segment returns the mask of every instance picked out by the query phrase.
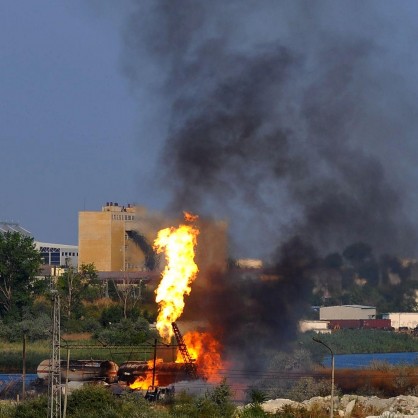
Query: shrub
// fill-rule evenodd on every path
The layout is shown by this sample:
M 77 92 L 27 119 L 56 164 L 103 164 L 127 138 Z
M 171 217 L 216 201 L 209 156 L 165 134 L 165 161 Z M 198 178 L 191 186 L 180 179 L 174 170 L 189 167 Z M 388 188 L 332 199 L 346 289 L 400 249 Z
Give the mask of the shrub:
M 19 322 L 14 322 L 6 323 L 0 320 L 0 338 L 9 342 L 14 342 L 21 341 L 24 333 L 26 334 L 29 340 L 33 341 L 46 339 L 50 338 L 51 320 L 49 316 L 45 314 L 42 314 L 37 317 L 28 316 Z
M 266 401 L 267 399 L 267 395 L 261 390 L 257 388 L 250 388 L 248 391 L 247 395 L 248 399 L 251 404 L 260 404 Z
M 128 319 L 123 319 L 120 323 L 112 324 L 105 328 L 97 330 L 93 336 L 104 343 L 110 344 L 134 345 L 143 343 L 150 337 L 149 324 L 145 319 L 141 318 L 134 322 Z
M 123 308 L 119 305 L 114 305 L 104 308 L 103 310 L 100 317 L 100 323 L 105 327 L 109 325 L 109 324 L 113 324 L 121 322 L 124 316 L 123 315 Z
M 207 391 L 204 396 L 194 397 L 184 392 L 177 394 L 176 393 L 175 402 L 171 407 L 171 416 L 178 418 L 224 418 L 233 417 L 236 410 L 231 400 L 231 391 L 225 380 L 211 390 Z
M 199 418 L 199 413 L 196 401 L 194 397 L 190 395 L 185 392 L 181 392 L 176 395 L 176 399 L 175 403 L 171 406 L 170 410 L 172 411 L 170 415 L 178 418 L 185 417 L 194 417 Z
M 241 418 L 260 418 L 269 417 L 272 415 L 267 413 L 262 409 L 262 408 L 260 404 L 251 404 L 240 412 L 238 413 L 238 417 Z
M 14 415 L 11 415 L 15 418 L 37 418 L 47 416 L 48 406 L 47 396 L 41 396 L 41 397 L 21 402 L 16 406 L 16 410 Z
M 8 401 L 0 401 L 0 417 L 5 418 L 11 418 L 15 417 L 16 411 L 16 405 Z
M 329 382 L 324 380 L 316 380 L 311 377 L 306 377 L 298 380 L 291 388 L 288 392 L 286 397 L 299 402 L 309 399 L 316 396 L 322 396 L 320 397 L 329 396 L 331 388 Z
M 211 390 L 208 391 L 204 397 L 198 398 L 197 403 L 197 408 L 199 412 L 199 417 L 224 417 L 222 418 L 232 417 L 235 411 L 235 407 L 232 403 L 231 398 L 232 393 L 230 388 L 225 379 L 220 383 L 220 384 Z
M 304 407 L 298 407 L 300 406 L 295 407 L 287 404 L 288 405 L 284 405 L 282 409 L 273 414 L 272 417 L 277 418 L 312 418 L 310 411 L 309 411 Z M 320 414 L 315 417 L 319 418 L 324 418 L 328 417 L 328 412 L 327 414 L 324 410 L 324 415 Z

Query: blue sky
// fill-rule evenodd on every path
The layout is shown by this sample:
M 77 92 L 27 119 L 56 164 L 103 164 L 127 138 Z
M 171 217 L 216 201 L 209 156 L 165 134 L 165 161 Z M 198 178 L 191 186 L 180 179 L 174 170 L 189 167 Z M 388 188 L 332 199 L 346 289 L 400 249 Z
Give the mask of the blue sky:
M 5 1 L 0 3 L 0 175 L 1 181 L 0 220 L 18 222 L 33 233 L 39 241 L 77 244 L 77 218 L 79 209 L 98 210 L 107 200 L 122 203 L 135 202 L 151 207 L 161 206 L 161 196 L 152 195 L 152 190 L 148 190 L 150 171 L 156 154 L 152 129 L 149 133 L 140 131 L 140 120 L 148 112 L 132 91 L 120 68 L 121 45 L 118 18 L 103 18 L 96 9 L 77 1 Z

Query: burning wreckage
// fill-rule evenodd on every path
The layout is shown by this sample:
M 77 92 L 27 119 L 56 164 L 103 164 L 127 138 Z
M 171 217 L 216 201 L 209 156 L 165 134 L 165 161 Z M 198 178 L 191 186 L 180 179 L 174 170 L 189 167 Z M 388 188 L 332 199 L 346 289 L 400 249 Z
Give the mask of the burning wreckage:
M 115 384 L 120 388 L 138 391 L 146 391 L 145 398 L 153 401 L 174 393 L 174 383 L 201 379 L 211 382 L 221 381 L 218 372 L 221 366 L 219 344 L 213 336 L 207 332 L 189 331 L 183 337 L 175 321 L 182 315 L 185 304 L 184 296 L 190 294 L 192 283 L 196 277 L 198 268 L 194 261 L 197 238 L 199 231 L 193 223 L 198 217 L 185 213 L 185 223 L 176 228 L 172 227 L 160 230 L 153 246 L 157 252 L 165 252 L 166 266 L 162 274 L 162 279 L 155 293 L 159 313 L 157 318 L 156 327 L 166 348 L 177 347 L 176 361 L 165 361 L 157 356 L 157 339 L 154 343 L 154 358 L 147 361 L 127 361 L 119 366 L 112 361 L 92 360 L 73 360 L 68 362 L 61 360 L 61 381 L 82 382 L 102 381 L 108 384 Z M 40 363 L 37 372 L 39 380 L 47 381 L 50 370 L 50 360 L 45 360 Z M 174 337 L 176 341 L 176 347 L 170 344 Z
M 164 362 L 163 359 L 157 359 L 156 354 L 156 343 L 154 346 L 154 356 L 153 360 L 143 361 L 129 361 L 122 364 L 118 371 L 118 382 L 124 384 L 133 390 L 146 390 L 145 398 L 149 400 L 157 400 L 161 398 L 174 393 L 174 382 L 202 379 L 207 378 L 203 375 L 199 375 L 195 360 L 190 354 L 175 321 L 172 325 L 175 335 L 177 341 L 178 357 L 175 362 Z
M 76 382 L 104 382 L 109 385 L 116 384 L 122 388 L 135 391 L 146 391 L 145 398 L 152 401 L 174 393 L 174 383 L 181 381 L 186 381 L 202 379 L 206 380 L 207 376 L 199 372 L 194 358 L 190 354 L 182 335 L 176 323 L 172 322 L 172 326 L 178 346 L 165 346 L 169 347 L 177 347 L 177 361 L 168 362 L 156 356 L 157 343 L 154 344 L 154 358 L 147 361 L 127 361 L 118 366 L 114 361 L 90 360 L 72 360 L 67 364 L 66 360 L 61 360 L 61 381 Z M 50 370 L 50 360 L 44 360 L 39 365 L 37 369 L 38 378 L 42 381 L 48 382 Z

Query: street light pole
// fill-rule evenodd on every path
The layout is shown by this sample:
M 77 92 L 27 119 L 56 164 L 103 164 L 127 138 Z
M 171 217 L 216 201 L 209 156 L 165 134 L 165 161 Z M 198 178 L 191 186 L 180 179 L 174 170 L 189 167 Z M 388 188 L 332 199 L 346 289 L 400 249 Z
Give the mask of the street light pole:
M 326 344 L 322 341 L 317 338 L 313 337 L 312 336 L 313 341 L 314 341 L 321 344 L 327 348 L 330 351 L 331 355 L 331 399 L 330 414 L 330 418 L 333 418 L 334 404 L 333 406 L 334 400 L 334 371 L 335 367 L 334 358 L 334 354 L 331 348 Z

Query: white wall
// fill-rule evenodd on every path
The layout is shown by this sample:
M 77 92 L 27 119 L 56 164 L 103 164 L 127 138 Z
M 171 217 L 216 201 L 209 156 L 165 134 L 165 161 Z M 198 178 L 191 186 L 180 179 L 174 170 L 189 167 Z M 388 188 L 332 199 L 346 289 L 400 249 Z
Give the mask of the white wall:
M 328 328 L 329 321 L 307 320 L 301 320 L 299 323 L 299 328 L 300 332 L 314 331 L 324 333 L 332 332 Z
M 356 305 L 344 305 L 340 306 L 320 307 L 320 320 L 326 320 L 349 319 L 374 319 L 376 316 L 376 309 L 375 307 Z
M 393 313 L 389 313 L 384 315 L 383 317 L 391 320 L 391 326 L 397 329 L 400 327 L 407 327 L 411 329 L 415 328 L 418 324 L 418 313 L 395 312 Z

